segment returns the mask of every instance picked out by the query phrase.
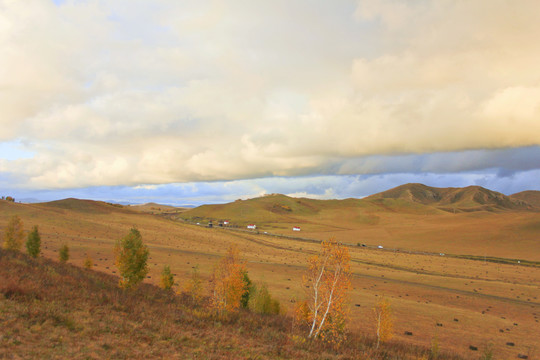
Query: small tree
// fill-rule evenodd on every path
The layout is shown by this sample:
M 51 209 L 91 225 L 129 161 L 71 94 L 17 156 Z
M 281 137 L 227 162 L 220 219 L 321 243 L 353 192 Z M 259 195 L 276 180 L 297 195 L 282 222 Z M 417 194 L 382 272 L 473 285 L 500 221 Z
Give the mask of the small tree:
M 94 264 L 93 259 L 89 256 L 91 255 L 87 255 L 86 259 L 85 260 L 83 265 L 86 269 L 90 269 L 92 268 Z
M 187 295 L 191 297 L 193 303 L 199 303 L 202 297 L 202 293 L 203 289 L 202 280 L 198 269 L 198 265 L 192 269 L 192 273 L 190 279 L 186 283 L 184 287 L 184 291 Z
M 393 321 L 390 303 L 387 299 L 381 298 L 377 303 L 374 308 L 374 315 L 376 328 L 377 342 L 377 349 L 381 343 L 383 343 L 391 339 L 393 335 Z
M 34 226 L 32 230 L 28 235 L 26 243 L 27 252 L 31 257 L 36 258 L 39 256 L 40 252 L 41 241 L 38 229 L 38 226 Z
M 347 248 L 332 239 L 322 243 L 321 253 L 310 258 L 308 262 L 308 269 L 303 280 L 307 298 L 306 303 L 308 312 L 302 315 L 302 310 L 307 310 L 299 308 L 299 321 L 306 320 L 309 326 L 308 338 L 320 337 L 329 342 L 333 342 L 337 346 L 340 342 L 344 333 L 347 318 L 346 303 L 348 290 L 350 286 L 350 256 Z
M 5 249 L 14 250 L 20 250 L 23 242 L 24 236 L 23 224 L 21 220 L 17 215 L 12 216 L 5 229 L 4 240 L 4 245 L 3 243 Z
M 235 246 L 231 246 L 228 251 L 225 257 L 221 259 L 215 267 L 210 280 L 210 291 L 211 305 L 218 315 L 222 316 L 228 312 L 236 312 L 241 305 L 241 299 L 246 290 L 246 285 L 244 281 L 244 274 L 246 271 L 245 263 L 240 260 L 238 250 Z
M 253 287 L 252 282 L 249 277 L 248 274 L 247 270 L 244 270 L 243 275 L 244 288 L 244 292 L 242 296 L 240 301 L 242 308 L 248 308 L 249 304 L 250 297 L 252 293 Z
M 115 263 L 122 278 L 119 283 L 120 287 L 127 289 L 131 288 L 139 284 L 144 279 L 148 272 L 147 260 L 149 255 L 149 249 L 143 244 L 141 234 L 136 228 L 132 228 L 128 234 L 122 239 L 117 241 L 115 247 Z
M 267 287 L 264 283 L 257 286 L 253 285 L 251 289 L 251 294 L 250 298 L 249 307 L 255 312 L 266 314 L 280 314 L 280 302 L 272 297 L 269 292 Z
M 169 265 L 165 265 L 163 269 L 161 274 L 160 285 L 163 289 L 168 290 L 170 290 L 174 284 L 174 277 L 172 273 L 171 272 L 170 267 Z
M 65 263 L 69 260 L 69 248 L 67 244 L 63 244 L 65 245 L 62 245 L 59 251 L 59 258 L 60 262 Z

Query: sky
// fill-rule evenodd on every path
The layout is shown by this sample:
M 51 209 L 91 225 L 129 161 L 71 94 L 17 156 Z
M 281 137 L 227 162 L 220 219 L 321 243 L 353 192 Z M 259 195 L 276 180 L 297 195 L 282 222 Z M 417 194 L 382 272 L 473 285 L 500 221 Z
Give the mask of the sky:
M 155 202 L 178 205 L 221 203 L 275 193 L 323 199 L 361 198 L 411 181 L 437 187 L 478 185 L 507 194 L 540 188 L 540 2 L 533 0 L 427 0 L 405 1 L 377 0 L 207 0 L 54 0 L 0 0 L 0 195 L 10 195 L 22 201 L 44 201 L 73 197 L 129 203 Z

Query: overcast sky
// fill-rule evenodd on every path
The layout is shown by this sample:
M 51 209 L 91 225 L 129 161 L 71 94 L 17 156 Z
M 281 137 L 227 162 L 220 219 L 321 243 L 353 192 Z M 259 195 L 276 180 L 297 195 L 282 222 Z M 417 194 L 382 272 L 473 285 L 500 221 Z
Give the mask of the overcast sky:
M 157 202 L 173 204 L 217 203 L 274 193 L 321 198 L 361 197 L 408 182 L 419 182 L 438 187 L 479 185 L 508 194 L 530 189 L 540 190 L 540 2 L 536 0 L 414 1 L 368 0 L 230 0 L 226 1 L 60 0 L 0 0 L 0 194 L 23 199 L 52 200 L 69 196 L 126 202 Z

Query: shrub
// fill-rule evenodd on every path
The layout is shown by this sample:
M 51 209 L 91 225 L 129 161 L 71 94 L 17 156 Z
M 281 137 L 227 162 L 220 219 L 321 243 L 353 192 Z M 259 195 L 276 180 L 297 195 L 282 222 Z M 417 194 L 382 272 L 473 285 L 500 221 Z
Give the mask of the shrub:
M 40 249 L 41 241 L 39 233 L 38 228 L 37 226 L 34 226 L 32 230 L 28 235 L 26 246 L 29 256 L 36 258 L 38 257 L 40 253 Z
M 3 245 L 5 249 L 14 250 L 20 250 L 23 242 L 24 236 L 23 224 L 21 220 L 18 216 L 14 215 L 10 220 L 7 225 L 5 229 L 4 239 L 4 243 Z
M 171 272 L 170 267 L 169 265 L 165 265 L 162 271 L 161 276 L 160 283 L 160 287 L 166 290 L 170 290 L 174 284 L 174 277 L 172 273 Z
M 147 260 L 149 255 L 149 249 L 143 244 L 141 234 L 136 228 L 132 228 L 128 234 L 122 239 L 117 241 L 115 248 L 115 263 L 122 278 L 119 283 L 120 287 L 126 289 L 132 288 L 139 284 L 145 277 L 148 272 Z
M 86 269 L 91 269 L 93 266 L 94 265 L 93 260 L 88 254 L 83 264 Z
M 68 261 L 69 257 L 69 248 L 67 244 L 63 244 L 65 245 L 62 245 L 59 251 L 59 258 L 60 262 L 64 263 Z
M 249 308 L 253 311 L 258 313 L 267 314 L 280 314 L 280 305 L 279 301 L 273 298 L 270 294 L 266 285 L 267 284 L 260 284 L 260 285 L 252 287 L 252 295 L 249 304 Z
M 493 345 L 492 343 L 488 343 L 485 347 L 482 355 L 480 358 L 480 360 L 490 360 L 494 359 L 493 349 Z
M 253 284 L 248 275 L 248 274 L 247 270 L 244 270 L 243 275 L 244 289 L 244 293 L 243 293 L 240 301 L 243 308 L 248 308 L 249 306 L 249 302 L 252 291 Z

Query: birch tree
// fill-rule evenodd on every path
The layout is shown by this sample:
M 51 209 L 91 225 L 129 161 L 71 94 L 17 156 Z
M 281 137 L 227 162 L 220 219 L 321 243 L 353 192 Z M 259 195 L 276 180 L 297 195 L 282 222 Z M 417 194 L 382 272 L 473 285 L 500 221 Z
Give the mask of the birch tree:
M 379 348 L 380 343 L 383 343 L 389 340 L 393 335 L 393 318 L 392 318 L 390 302 L 386 298 L 381 298 L 377 303 L 374 308 L 374 316 L 376 329 L 377 341 L 377 348 Z
M 302 315 L 309 326 L 308 338 L 321 338 L 330 342 L 339 342 L 347 321 L 347 311 L 346 307 L 347 293 L 350 286 L 350 257 L 348 249 L 332 239 L 323 243 L 319 254 L 311 257 L 308 261 L 308 269 L 303 280 L 306 291 L 306 305 L 303 310 L 304 314 Z

